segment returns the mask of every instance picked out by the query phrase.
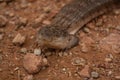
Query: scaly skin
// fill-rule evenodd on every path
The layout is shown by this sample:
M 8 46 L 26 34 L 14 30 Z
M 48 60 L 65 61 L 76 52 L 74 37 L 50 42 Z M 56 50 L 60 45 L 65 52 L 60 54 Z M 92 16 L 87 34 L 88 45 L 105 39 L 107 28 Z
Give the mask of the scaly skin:
M 118 3 L 120 3 L 120 0 L 74 0 L 69 3 L 70 4 L 65 5 L 55 17 L 52 22 L 53 23 L 47 26 L 42 28 L 38 31 L 37 40 L 40 46 L 43 47 L 57 49 L 68 49 L 73 47 L 78 44 L 79 40 L 75 35 L 75 32 L 76 34 L 79 29 L 80 29 L 87 23 L 91 20 L 97 17 L 107 11 L 111 6 L 112 5 Z

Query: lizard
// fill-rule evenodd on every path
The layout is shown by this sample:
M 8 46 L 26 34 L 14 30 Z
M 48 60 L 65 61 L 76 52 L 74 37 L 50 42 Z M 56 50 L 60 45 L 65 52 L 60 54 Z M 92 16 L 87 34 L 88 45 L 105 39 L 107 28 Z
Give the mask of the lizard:
M 43 47 L 55 49 L 59 49 L 63 50 L 64 49 L 68 49 L 72 48 L 78 44 L 80 39 L 77 36 L 76 38 L 76 33 L 86 24 L 93 19 L 101 15 L 106 12 L 107 12 L 111 5 L 118 3 L 120 3 L 120 0 L 72 0 L 72 1 L 64 6 L 55 16 L 53 20 L 52 20 L 50 25 L 45 25 L 47 26 L 43 27 L 38 31 L 37 36 L 37 41 L 40 46 Z

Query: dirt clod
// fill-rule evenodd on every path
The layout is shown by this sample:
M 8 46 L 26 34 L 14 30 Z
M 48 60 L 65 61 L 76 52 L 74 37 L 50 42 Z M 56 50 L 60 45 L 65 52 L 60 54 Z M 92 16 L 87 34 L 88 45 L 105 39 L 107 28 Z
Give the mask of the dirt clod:
M 88 65 L 85 65 L 85 66 L 79 73 L 80 76 L 88 78 L 90 77 L 90 72 L 89 74 L 90 69 Z
M 42 67 L 47 65 L 47 59 L 45 59 L 41 56 L 37 56 L 37 55 L 31 53 L 27 53 L 24 57 L 23 61 L 23 65 L 25 69 L 26 69 L 28 73 L 33 74 L 39 72 L 42 68 Z

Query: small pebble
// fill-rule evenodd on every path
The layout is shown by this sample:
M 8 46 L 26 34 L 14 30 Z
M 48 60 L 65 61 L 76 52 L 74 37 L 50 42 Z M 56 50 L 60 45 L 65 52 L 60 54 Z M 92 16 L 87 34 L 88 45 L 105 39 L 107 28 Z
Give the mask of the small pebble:
M 2 63 L 3 57 L 1 53 L 0 56 L 0 65 Z
M 4 39 L 3 38 L 3 34 L 0 34 L 0 40 Z
M 89 72 L 90 70 L 88 65 L 85 65 L 85 66 L 79 73 L 80 76 L 84 77 L 89 78 L 90 76 Z
M 0 67 L 0 72 L 2 72 L 3 71 Z
M 4 33 L 6 31 L 2 28 L 0 28 L 0 34 Z
M 47 52 L 43 54 L 46 56 L 51 56 L 52 54 L 52 52 Z
M 34 49 L 34 54 L 36 55 L 40 55 L 41 53 L 41 49 Z
M 15 25 L 16 23 L 16 29 L 18 29 L 18 28 L 23 26 L 23 27 L 27 25 L 28 21 L 28 19 L 26 18 L 20 17 L 16 20 Z
M 62 68 L 62 71 L 65 72 L 66 72 L 67 69 L 66 68 Z
M 23 53 L 27 53 L 27 49 L 25 48 L 21 48 L 20 52 Z
M 109 55 L 106 55 L 105 61 L 108 62 L 112 62 L 113 58 L 114 58 L 112 54 L 107 54 Z
M 21 9 L 24 9 L 28 7 L 28 2 L 25 0 L 21 0 L 21 4 L 20 5 Z
M 85 27 L 83 30 L 85 31 L 83 32 L 90 33 L 90 29 Z
M 88 51 L 88 46 L 87 48 L 86 44 L 82 43 L 81 46 L 81 50 L 83 53 L 87 53 Z
M 115 11 L 114 9 L 114 13 L 117 15 L 120 14 L 120 9 L 116 9 Z
M 24 18 L 20 17 L 20 20 L 23 25 L 26 25 L 28 21 L 27 18 Z
M 39 23 L 45 18 L 45 14 L 40 15 L 38 18 L 35 19 L 35 23 Z
M 9 17 L 14 17 L 15 15 L 13 12 L 7 11 L 6 10 L 5 15 Z
M 115 76 L 115 78 L 116 80 L 120 80 L 120 74 L 119 76 Z
M 42 23 L 46 25 L 52 24 L 51 23 L 51 22 L 47 20 L 44 20 Z
M 82 58 L 76 57 L 78 58 L 73 58 L 72 60 L 72 64 L 75 65 L 79 65 L 84 66 L 86 64 L 86 60 Z
M 65 53 L 64 51 L 63 56 L 68 56 L 70 54 L 66 52 Z
M 97 72 L 93 72 L 95 71 L 91 72 L 91 77 L 96 79 L 99 78 L 99 73 Z
M 108 74 L 106 75 L 110 76 L 114 73 L 112 71 L 108 71 Z
M 19 67 L 17 67 L 13 70 L 15 71 L 19 70 Z
M 119 30 L 120 30 L 120 26 L 117 26 L 116 29 Z
M 44 65 L 48 65 L 48 60 L 45 58 L 42 59 L 42 60 L 44 63 Z
M 33 77 L 33 75 L 29 75 L 25 76 L 23 80 L 34 80 Z
M 102 21 L 98 21 L 96 24 L 97 28 L 98 27 L 103 25 L 103 22 Z
M 105 58 L 105 61 L 108 62 L 112 62 L 112 59 L 110 58 Z
M 25 42 L 26 38 L 25 36 L 22 36 L 19 32 L 15 37 L 12 42 L 15 44 L 17 44 L 21 45 Z
M 48 7 L 44 7 L 43 9 L 45 13 L 48 13 L 52 10 Z
M 7 23 L 7 18 L 2 15 L 0 15 L 0 27 L 5 27 Z

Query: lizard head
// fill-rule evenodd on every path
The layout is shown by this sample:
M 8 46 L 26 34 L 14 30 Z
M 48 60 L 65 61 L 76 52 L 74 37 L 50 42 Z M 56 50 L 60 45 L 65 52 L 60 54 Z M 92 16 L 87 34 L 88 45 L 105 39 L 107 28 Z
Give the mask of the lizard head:
M 64 49 L 68 49 L 73 47 L 78 44 L 78 38 L 73 35 L 67 34 L 69 33 L 64 30 L 62 30 L 57 27 L 49 27 L 45 26 L 47 27 L 42 27 L 38 32 L 37 37 L 37 41 L 40 46 L 43 47 L 57 49 L 59 49 L 63 50 Z

